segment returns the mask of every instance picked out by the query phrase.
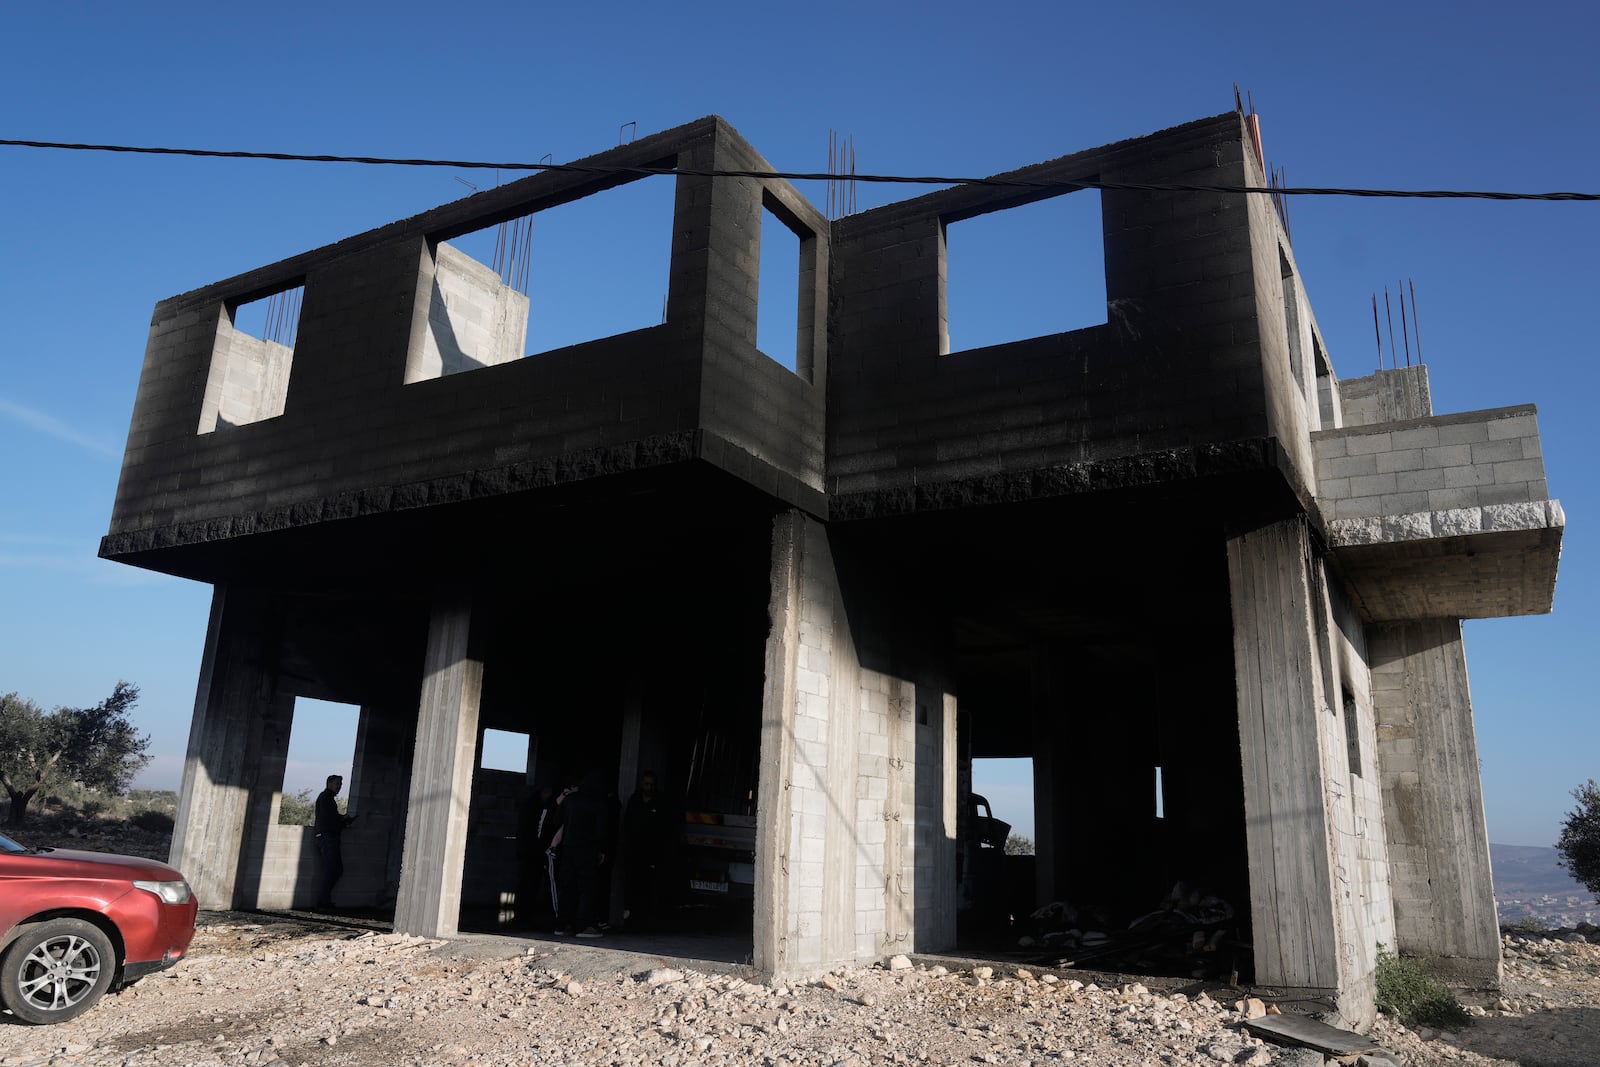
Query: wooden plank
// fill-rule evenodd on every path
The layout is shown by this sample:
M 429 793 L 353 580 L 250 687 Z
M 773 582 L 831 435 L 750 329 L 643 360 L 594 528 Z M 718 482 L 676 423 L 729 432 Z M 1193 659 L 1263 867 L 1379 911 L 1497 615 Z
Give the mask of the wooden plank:
M 1381 1047 L 1369 1037 L 1335 1027 L 1307 1017 L 1284 1014 L 1267 1016 L 1244 1022 L 1245 1028 L 1253 1034 L 1273 1041 L 1311 1048 L 1335 1056 L 1341 1056 L 1382 1051 Z

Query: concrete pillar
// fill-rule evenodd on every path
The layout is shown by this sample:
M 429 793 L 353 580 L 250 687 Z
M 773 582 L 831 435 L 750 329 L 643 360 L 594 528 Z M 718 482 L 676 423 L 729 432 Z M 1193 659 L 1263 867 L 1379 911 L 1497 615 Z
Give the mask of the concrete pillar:
M 766 646 L 759 760 L 753 945 L 752 963 L 761 974 L 780 974 L 789 969 L 791 957 L 789 941 L 791 897 L 795 895 L 798 855 L 791 860 L 792 837 L 799 816 L 789 778 L 797 747 L 794 718 L 801 621 L 799 542 L 804 527 L 796 512 L 778 515 L 773 522 L 769 611 L 769 634 Z
M 1429 958 L 1453 981 L 1474 988 L 1498 988 L 1501 977 L 1500 946 L 1469 686 L 1459 620 L 1429 620 L 1369 627 L 1368 634 L 1378 758 L 1398 951 Z
M 1250 880 L 1251 909 L 1257 984 L 1333 996 L 1358 984 L 1341 952 L 1330 844 L 1320 684 L 1321 667 L 1316 618 L 1325 608 L 1314 600 L 1309 543 L 1303 519 L 1276 523 L 1232 537 L 1227 543 Z
M 940 684 L 919 684 L 917 699 L 916 751 L 912 769 L 916 801 L 914 856 L 915 947 L 918 952 L 939 952 L 955 947 L 957 934 L 957 756 L 957 697 Z
M 447 593 L 435 600 L 429 624 L 395 920 L 395 930 L 433 937 L 455 935 L 458 925 L 483 666 L 472 641 L 473 606 L 467 594 Z
M 1063 801 L 1060 783 L 1067 773 L 1068 754 L 1062 750 L 1062 724 L 1065 713 L 1059 651 L 1046 646 L 1034 647 L 1031 681 L 1035 864 L 1035 905 L 1042 906 L 1062 898 L 1067 857 L 1062 838 L 1062 820 L 1058 818 Z
M 260 852 L 273 808 L 272 795 L 280 788 L 287 732 L 263 752 L 263 721 L 284 719 L 283 698 L 276 696 L 271 651 L 265 632 L 263 602 L 243 589 L 215 587 L 190 734 L 179 806 L 169 858 L 185 874 L 203 908 L 234 908 L 241 893 L 254 894 L 254 885 L 241 886 L 241 866 L 252 860 L 256 880 L 260 877 Z M 263 781 L 263 762 L 277 773 L 274 781 Z M 247 827 L 252 846 L 246 850 Z
M 414 756 L 416 717 L 401 709 L 384 705 L 364 705 L 360 710 L 349 792 L 349 812 L 360 817 L 345 833 L 344 850 L 346 872 L 339 888 L 342 899 L 376 906 L 394 900 L 399 879 L 411 766 Z

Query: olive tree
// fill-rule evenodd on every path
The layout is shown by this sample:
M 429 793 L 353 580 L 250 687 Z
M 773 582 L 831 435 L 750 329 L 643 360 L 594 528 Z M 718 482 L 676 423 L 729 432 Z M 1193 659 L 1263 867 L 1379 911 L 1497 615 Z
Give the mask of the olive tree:
M 61 707 L 46 713 L 37 704 L 12 692 L 0 697 L 0 782 L 10 799 L 9 825 L 22 824 L 29 804 L 40 791 L 68 782 L 105 793 L 121 794 L 148 760 L 149 736 L 140 735 L 128 716 L 139 696 L 138 687 L 120 680 L 108 698 L 86 709 Z
M 1592 777 L 1585 785 L 1573 790 L 1572 794 L 1578 802 L 1578 807 L 1567 815 L 1560 838 L 1556 846 L 1562 857 L 1561 865 L 1592 893 L 1600 897 L 1600 787 Z

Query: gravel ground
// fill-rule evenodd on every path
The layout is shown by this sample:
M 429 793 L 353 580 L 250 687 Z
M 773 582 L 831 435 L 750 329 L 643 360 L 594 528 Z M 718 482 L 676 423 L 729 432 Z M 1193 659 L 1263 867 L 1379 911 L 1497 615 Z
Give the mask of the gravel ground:
M 106 999 L 78 1020 L 54 1027 L 27 1027 L 0 1014 L 0 1065 L 36 1067 L 169 1065 L 517 1065 L 856 1065 L 906 1063 L 1086 1064 L 1113 1067 L 1237 1064 L 1321 1067 L 1321 1056 L 1262 1043 L 1245 1032 L 1232 1003 L 1149 990 L 1136 982 L 1103 988 L 1053 973 L 962 971 L 918 965 L 840 970 L 815 983 L 772 987 L 740 975 L 672 968 L 665 960 L 577 944 L 503 939 L 450 942 L 239 913 L 205 914 L 188 960 Z M 1411 1064 L 1600 1065 L 1600 945 L 1508 937 L 1506 999 L 1459 1034 L 1414 1033 L 1385 1019 L 1374 1034 Z

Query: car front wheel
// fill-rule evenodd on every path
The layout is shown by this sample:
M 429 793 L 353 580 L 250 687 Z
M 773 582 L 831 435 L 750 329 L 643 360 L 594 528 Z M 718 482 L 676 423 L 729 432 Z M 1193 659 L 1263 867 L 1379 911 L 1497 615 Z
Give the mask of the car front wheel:
M 16 939 L 0 958 L 0 1000 L 18 1018 L 31 1024 L 50 1024 L 70 1020 L 90 1008 L 110 986 L 115 970 L 115 954 L 109 939 L 99 928 L 84 920 L 64 918 L 41 922 Z

